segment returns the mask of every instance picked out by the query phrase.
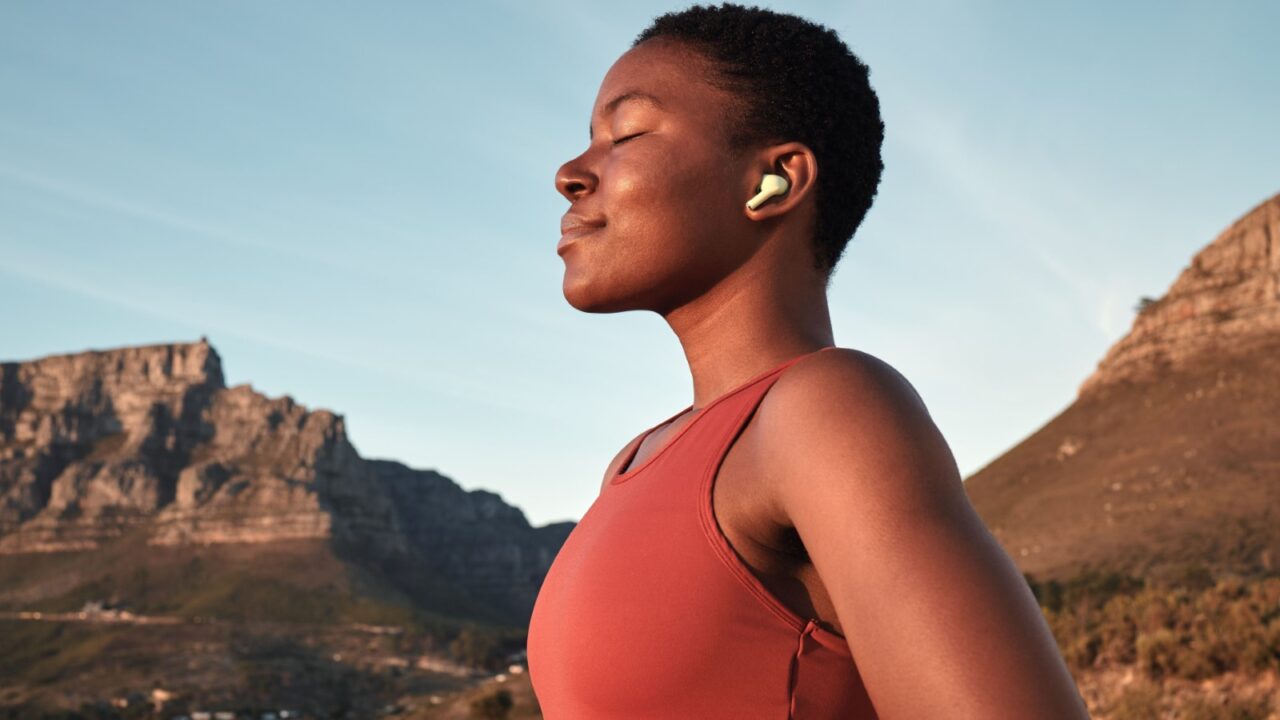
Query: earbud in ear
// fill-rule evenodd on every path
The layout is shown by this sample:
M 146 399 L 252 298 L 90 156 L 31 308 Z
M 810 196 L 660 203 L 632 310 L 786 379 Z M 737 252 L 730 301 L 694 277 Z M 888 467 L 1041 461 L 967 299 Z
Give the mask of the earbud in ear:
M 746 203 L 746 207 L 750 209 L 755 210 L 768 199 L 773 196 L 785 194 L 789 188 L 789 184 L 785 176 L 769 173 L 763 175 L 760 192 L 752 198 Z

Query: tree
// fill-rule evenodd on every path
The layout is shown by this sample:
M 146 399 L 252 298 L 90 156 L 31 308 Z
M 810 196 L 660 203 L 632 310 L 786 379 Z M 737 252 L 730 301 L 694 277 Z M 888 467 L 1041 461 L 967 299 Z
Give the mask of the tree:
M 1135 307 L 1134 310 L 1140 314 L 1159 303 L 1159 300 L 1146 296 L 1142 296 Z

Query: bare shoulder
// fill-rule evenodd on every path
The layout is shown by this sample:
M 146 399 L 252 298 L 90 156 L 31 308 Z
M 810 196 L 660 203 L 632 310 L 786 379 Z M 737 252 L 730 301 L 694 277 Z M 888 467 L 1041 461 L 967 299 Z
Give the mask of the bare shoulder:
M 911 384 L 890 365 L 864 352 L 842 349 L 808 357 L 788 368 L 765 396 L 758 411 L 757 458 L 776 519 L 794 527 L 828 593 L 870 695 L 882 717 L 1015 718 L 1078 720 L 1089 716 L 1047 624 L 1020 572 L 970 506 L 950 449 Z M 920 677 L 929 677 L 930 692 L 920 693 Z
M 881 403 L 899 406 L 905 411 L 927 412 L 923 399 L 903 374 L 887 362 L 869 353 L 851 348 L 837 348 L 829 352 L 822 352 L 803 359 L 785 371 L 765 397 L 765 403 L 773 399 L 773 404 L 811 403 L 822 396 L 829 396 L 843 403 L 854 402 L 871 406 Z M 828 408 L 831 403 L 817 402 L 812 409 L 820 411 Z
M 805 358 L 786 370 L 763 398 L 758 414 L 762 464 L 779 485 L 780 493 L 797 486 L 787 478 L 807 477 L 809 491 L 840 484 L 840 493 L 876 494 L 893 505 L 963 499 L 963 486 L 952 452 L 929 413 L 924 400 L 905 376 L 889 363 L 869 353 L 849 348 L 839 348 Z M 785 496 L 776 500 L 785 505 Z

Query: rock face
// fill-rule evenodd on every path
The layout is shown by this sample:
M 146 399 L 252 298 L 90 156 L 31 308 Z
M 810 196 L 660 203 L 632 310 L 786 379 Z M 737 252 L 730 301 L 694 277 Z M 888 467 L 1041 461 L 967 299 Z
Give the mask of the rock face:
M 1166 295 L 1142 308 L 1131 332 L 1108 351 L 1095 373 L 1083 384 L 1075 402 L 1018 445 L 966 480 L 966 491 L 979 515 L 1023 571 L 1041 577 L 1067 577 L 1088 569 L 1117 571 L 1171 581 L 1193 572 L 1252 574 L 1280 572 L 1280 290 L 1280 196 L 1273 197 L 1240 219 L 1197 254 Z
M 1260 204 L 1229 227 L 1194 257 L 1163 297 L 1144 303 L 1128 335 L 1109 349 L 1096 370 L 1080 387 L 1081 396 L 1113 383 L 1147 381 L 1164 370 L 1182 368 L 1204 354 L 1232 354 L 1249 351 L 1280 332 L 1280 194 Z
M 329 540 L 345 554 L 387 567 L 418 568 L 426 575 L 445 578 L 486 604 L 526 618 L 542 578 L 573 523 L 531 528 L 522 513 L 489 491 L 466 491 L 439 473 L 409 469 L 399 463 L 362 459 L 346 437 L 343 416 L 324 410 L 310 411 L 287 396 L 271 399 L 244 385 L 226 388 L 217 352 L 202 338 L 200 342 L 94 351 L 0 364 L 0 554 L 93 550 L 128 530 L 146 527 L 151 546 L 227 543 L 262 543 L 309 538 Z

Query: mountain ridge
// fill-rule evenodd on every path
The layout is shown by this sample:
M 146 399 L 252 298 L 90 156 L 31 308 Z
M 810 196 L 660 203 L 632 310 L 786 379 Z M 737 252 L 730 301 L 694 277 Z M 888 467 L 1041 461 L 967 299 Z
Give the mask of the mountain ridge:
M 90 552 L 139 527 L 147 532 L 147 545 L 157 547 L 322 540 L 346 556 L 411 573 L 413 568 L 459 583 L 481 603 L 505 608 L 515 623 L 526 620 L 539 584 L 572 522 L 532 527 L 522 512 L 487 490 L 466 490 L 435 470 L 416 470 L 394 460 L 362 458 L 346 436 L 344 415 L 325 409 L 308 409 L 287 395 L 269 398 L 245 383 L 227 388 L 218 352 L 203 338 L 197 342 L 130 346 L 45 356 L 31 361 L 0 363 L 0 554 Z
M 965 479 L 964 485 L 975 510 L 1023 571 L 1044 578 L 1068 578 L 1090 570 L 1116 572 L 1172 582 L 1193 573 L 1255 575 L 1280 571 L 1280 415 L 1280 197 L 1277 193 L 1238 218 L 1196 254 L 1161 298 L 1144 300 L 1129 332 L 1112 345 L 1080 388 L 1074 401 L 1013 447 Z
M 1078 397 L 1120 382 L 1143 382 L 1158 377 L 1162 371 L 1181 368 L 1207 352 L 1233 353 L 1248 350 L 1280 331 L 1280 192 L 1243 213 L 1194 256 L 1161 298 L 1143 298 L 1129 332 L 1109 348 L 1093 373 L 1080 384 Z

